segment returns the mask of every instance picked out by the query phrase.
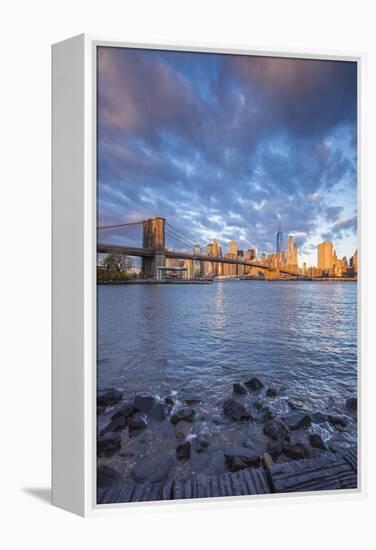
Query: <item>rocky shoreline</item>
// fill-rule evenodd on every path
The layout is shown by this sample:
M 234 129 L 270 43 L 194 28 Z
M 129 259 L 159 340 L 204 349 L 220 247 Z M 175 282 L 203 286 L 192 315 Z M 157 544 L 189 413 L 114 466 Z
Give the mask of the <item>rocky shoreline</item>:
M 145 395 L 135 395 L 132 401 L 123 399 L 123 392 L 115 388 L 100 389 L 97 393 L 98 432 L 97 441 L 97 457 L 98 461 L 97 480 L 98 488 L 105 489 L 118 483 L 129 483 L 133 485 L 162 484 L 181 479 L 191 481 L 203 474 L 211 477 L 229 474 L 237 476 L 244 471 L 276 471 L 280 465 L 291 473 L 301 468 L 301 464 L 311 465 L 342 458 L 345 448 L 322 436 L 329 429 L 339 434 L 347 430 L 350 424 L 356 424 L 357 398 L 352 396 L 343 402 L 341 415 L 337 410 L 327 413 L 311 410 L 304 401 L 295 396 L 285 396 L 286 410 L 277 413 L 272 403 L 280 397 L 280 389 L 252 376 L 247 381 L 234 383 L 231 394 L 223 399 L 221 413 L 209 419 L 200 410 L 201 399 L 197 396 L 179 396 L 173 393 L 164 397 Z M 207 430 L 208 423 L 216 429 Z

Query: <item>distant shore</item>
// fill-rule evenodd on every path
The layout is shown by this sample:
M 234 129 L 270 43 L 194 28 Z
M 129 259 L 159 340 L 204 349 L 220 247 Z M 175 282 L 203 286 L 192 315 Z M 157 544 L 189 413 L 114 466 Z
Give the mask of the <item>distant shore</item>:
M 229 282 L 244 281 L 279 282 L 319 282 L 323 283 L 328 282 L 348 282 L 357 283 L 357 278 L 316 278 L 288 279 L 280 278 L 272 279 L 250 278 L 220 278 L 222 279 L 206 280 L 193 279 L 183 280 L 164 280 L 158 281 L 154 279 L 135 279 L 115 281 L 101 281 L 97 280 L 97 285 L 108 285 L 139 284 L 178 284 L 182 285 L 191 284 L 211 284 L 214 282 Z

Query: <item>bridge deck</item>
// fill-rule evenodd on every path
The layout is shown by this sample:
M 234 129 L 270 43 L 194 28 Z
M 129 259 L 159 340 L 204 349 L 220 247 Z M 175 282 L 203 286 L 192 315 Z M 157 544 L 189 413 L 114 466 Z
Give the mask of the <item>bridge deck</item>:
M 319 459 L 312 459 L 298 460 L 272 464 L 270 468 L 252 468 L 233 473 L 227 473 L 212 476 L 200 475 L 193 479 L 180 479 L 170 480 L 164 483 L 150 483 L 138 484 L 130 482 L 120 482 L 105 488 L 97 488 L 97 504 L 140 502 L 145 501 L 174 500 L 231 496 L 254 495 L 277 493 L 285 493 L 347 489 L 357 489 L 357 454 L 354 448 L 342 456 L 327 455 Z

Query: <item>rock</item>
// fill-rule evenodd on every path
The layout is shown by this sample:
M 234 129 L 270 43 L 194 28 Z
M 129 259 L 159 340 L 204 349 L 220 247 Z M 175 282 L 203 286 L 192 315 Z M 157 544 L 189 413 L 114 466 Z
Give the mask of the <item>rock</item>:
M 255 391 L 259 390 L 265 386 L 263 384 L 258 378 L 254 377 L 248 381 L 243 384 L 248 388 L 249 391 Z
M 97 438 L 97 457 L 107 457 L 111 456 L 121 448 L 121 437 L 119 433 L 113 432 L 109 432 L 103 435 L 102 435 Z
M 312 453 L 308 446 L 302 443 L 298 442 L 297 443 L 284 445 L 283 449 L 283 453 L 290 458 L 295 459 L 303 459 L 312 457 Z
M 184 420 L 180 420 L 176 425 L 176 437 L 179 438 L 186 438 L 190 432 L 192 427 L 192 423 Z
M 324 414 L 320 412 L 315 412 L 310 414 L 311 420 L 314 423 L 318 424 L 323 423 L 327 421 L 327 416 Z
M 255 467 L 259 466 L 261 461 L 261 457 L 253 451 L 245 447 L 237 447 L 226 450 L 224 454 L 225 462 L 226 467 L 232 472 L 236 472 L 243 469 L 251 467 Z
M 272 456 L 267 452 L 266 451 L 263 455 L 262 460 L 263 464 L 266 469 L 269 469 L 273 463 L 274 462 Z
M 133 406 L 135 410 L 140 412 L 143 413 L 148 413 L 155 403 L 155 399 L 151 396 L 136 396 L 134 401 L 134 405 Z
M 196 452 L 200 454 L 206 450 L 210 445 L 210 443 L 205 439 L 201 438 L 197 438 L 196 441 Z
M 191 408 L 181 408 L 175 413 L 171 416 L 171 422 L 172 424 L 176 424 L 182 420 L 186 421 L 187 422 L 193 422 L 193 420 L 195 416 L 195 411 Z
M 311 419 L 309 415 L 302 413 L 297 412 L 283 418 L 284 423 L 287 425 L 290 430 L 294 430 L 305 429 L 311 426 Z
M 357 401 L 357 397 L 353 397 L 346 400 L 346 408 L 352 411 L 357 411 L 358 404 Z
M 257 400 L 253 403 L 253 407 L 257 410 L 261 410 L 263 408 L 264 404 L 261 400 Z
M 200 399 L 191 397 L 192 398 L 187 398 L 183 399 L 183 403 L 188 406 L 190 406 L 197 405 L 201 403 L 201 401 Z
M 187 460 L 190 458 L 191 452 L 191 443 L 188 441 L 185 442 L 177 446 L 176 451 L 176 458 L 180 461 Z
M 315 433 L 313 433 L 309 435 L 309 441 L 311 446 L 315 448 L 321 449 L 325 451 L 327 448 L 322 438 L 319 434 Z
M 224 414 L 230 418 L 236 421 L 244 420 L 248 420 L 251 418 L 250 415 L 242 404 L 237 401 L 233 399 L 228 399 L 224 401 L 223 408 Z
M 137 415 L 134 416 L 134 417 L 129 420 L 128 425 L 129 433 L 129 437 L 133 437 L 137 435 L 146 428 L 147 425 L 145 421 L 141 416 Z
M 242 384 L 236 383 L 234 384 L 233 385 L 233 393 L 235 393 L 241 395 L 247 394 L 247 390 L 246 389 Z
M 158 483 L 164 481 L 168 478 L 171 471 L 174 466 L 175 462 L 173 458 L 163 458 L 156 456 L 148 456 L 137 463 L 136 467 L 132 470 L 131 475 L 134 480 L 138 482 Z
M 113 388 L 106 388 L 97 391 L 97 405 L 100 406 L 107 406 L 112 405 L 119 401 L 120 400 L 122 396 L 122 392 Z
M 285 425 L 281 422 L 276 420 L 269 420 L 265 425 L 263 430 L 264 434 L 268 436 L 274 440 L 284 440 L 289 438 L 288 430 Z
M 111 420 L 109 424 L 108 424 L 101 430 L 100 434 L 102 435 L 108 432 L 114 432 L 123 430 L 126 426 L 127 424 L 127 420 L 123 416 L 119 416 L 114 419 Z
M 287 402 L 289 406 L 292 410 L 307 410 L 307 408 L 305 404 L 301 399 L 293 398 L 289 398 L 287 401 Z
M 327 419 L 333 426 L 339 429 L 344 429 L 347 425 L 347 420 L 344 416 L 328 415 Z
M 164 400 L 167 405 L 174 405 L 175 401 L 172 396 L 167 396 Z
M 270 407 L 264 407 L 262 411 L 261 410 L 262 414 L 261 420 L 264 424 L 265 423 L 271 420 L 274 416 L 273 412 L 268 408 Z
M 161 421 L 164 420 L 165 416 L 165 412 L 163 404 L 155 403 L 149 411 L 148 416 L 152 419 L 157 421 Z
M 283 442 L 280 440 L 272 440 L 270 441 L 269 441 L 266 448 L 266 452 L 275 460 L 282 454 L 283 448 Z
M 119 473 L 115 469 L 104 464 L 101 464 L 97 469 L 97 487 L 102 487 L 100 488 L 108 487 L 118 482 L 122 479 Z
M 277 395 L 277 390 L 273 388 L 268 388 L 266 391 L 266 396 L 270 398 L 275 398 Z
M 134 412 L 133 405 L 129 403 L 124 403 L 117 408 L 112 415 L 111 418 L 114 419 L 118 417 L 122 417 L 127 418 L 133 414 Z

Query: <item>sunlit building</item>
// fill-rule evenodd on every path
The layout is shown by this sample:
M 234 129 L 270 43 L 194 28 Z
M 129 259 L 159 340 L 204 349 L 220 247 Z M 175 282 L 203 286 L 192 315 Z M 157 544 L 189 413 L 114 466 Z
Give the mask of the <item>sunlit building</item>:
M 320 272 L 328 275 L 332 269 L 333 265 L 333 244 L 330 240 L 322 243 L 318 244 L 317 249 L 317 267 Z

